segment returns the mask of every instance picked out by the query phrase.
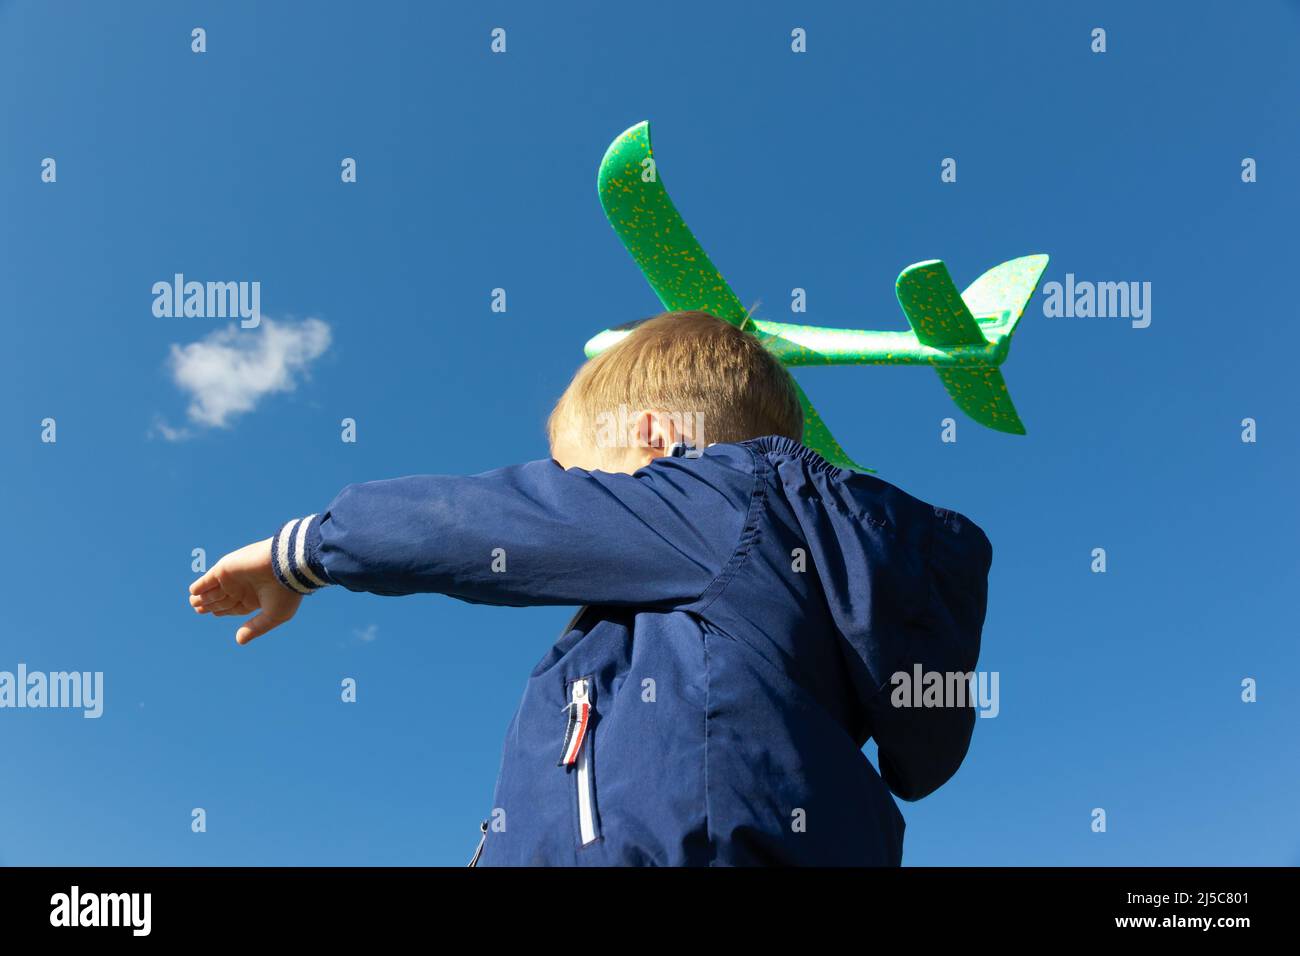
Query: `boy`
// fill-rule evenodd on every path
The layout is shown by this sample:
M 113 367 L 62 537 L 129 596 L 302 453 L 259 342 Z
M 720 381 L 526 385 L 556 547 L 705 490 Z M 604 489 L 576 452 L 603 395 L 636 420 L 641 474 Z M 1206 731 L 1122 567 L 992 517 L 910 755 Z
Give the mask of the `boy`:
M 947 781 L 964 759 L 975 719 L 970 705 L 894 706 L 892 675 L 936 672 L 964 686 L 977 660 L 992 549 L 981 530 L 961 515 L 924 504 L 881 480 L 833 467 L 801 444 L 802 413 L 787 372 L 754 337 L 703 312 L 658 315 L 580 369 L 549 418 L 552 457 L 469 477 L 419 476 L 349 486 L 321 513 L 288 523 L 273 537 L 227 555 L 189 589 L 198 613 L 256 614 L 235 635 L 242 645 L 293 617 L 304 595 L 328 586 L 393 595 L 434 591 L 479 604 L 583 606 L 533 671 L 507 736 L 491 816 L 475 859 L 482 865 L 587 865 L 900 864 L 904 822 L 889 792 L 916 801 Z M 632 441 L 610 440 L 608 424 L 622 406 L 631 410 Z M 713 444 L 688 449 L 683 422 L 702 422 Z M 878 742 L 880 774 L 860 750 L 870 736 Z

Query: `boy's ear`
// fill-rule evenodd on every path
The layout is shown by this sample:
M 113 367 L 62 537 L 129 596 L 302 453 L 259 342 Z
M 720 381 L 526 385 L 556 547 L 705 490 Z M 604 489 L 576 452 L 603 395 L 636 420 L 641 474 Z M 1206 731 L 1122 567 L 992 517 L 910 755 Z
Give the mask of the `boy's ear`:
M 642 410 L 635 418 L 636 453 L 640 464 L 645 464 L 657 458 L 666 455 L 668 450 L 680 437 L 672 417 L 654 410 Z

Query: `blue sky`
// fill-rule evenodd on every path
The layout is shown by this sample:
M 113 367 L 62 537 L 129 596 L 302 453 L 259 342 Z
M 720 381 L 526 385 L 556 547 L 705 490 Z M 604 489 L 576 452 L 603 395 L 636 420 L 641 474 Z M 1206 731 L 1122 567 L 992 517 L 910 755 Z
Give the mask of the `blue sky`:
M 0 669 L 104 671 L 105 715 L 88 721 L 74 711 L 0 710 L 6 784 L 0 791 L 0 864 L 464 864 L 489 807 L 503 734 L 528 673 L 570 616 L 568 609 L 493 609 L 433 596 L 390 599 L 333 592 L 313 597 L 293 624 L 243 649 L 233 645 L 234 621 L 195 618 L 185 601 L 193 547 L 215 558 L 325 504 L 348 482 L 422 472 L 470 472 L 547 455 L 542 423 L 594 330 L 657 311 L 657 302 L 602 217 L 593 182 L 605 145 L 629 125 L 651 119 L 660 173 L 684 216 L 741 298 L 786 321 L 792 287 L 807 288 L 809 323 L 903 329 L 892 280 L 911 261 L 944 258 L 960 287 L 997 262 L 1035 251 L 1053 256 L 1044 280 L 1150 281 L 1152 321 L 1043 317 L 1041 293 L 1026 312 L 1004 372 L 1029 435 L 991 433 L 960 416 L 928 369 L 811 368 L 798 376 L 847 450 L 913 494 L 966 513 L 987 531 L 996 549 L 980 669 L 1000 672 L 1000 716 L 979 721 L 967 763 L 943 790 L 904 809 L 907 864 L 1300 864 L 1296 594 L 1297 556 L 1294 272 L 1300 4 L 1261 2 L 1169 17 L 1168 5 L 669 3 L 338 4 L 0 2 L 0 240 L 6 343 L 0 354 L 0 416 L 7 546 L 0 551 Z M 220 319 L 154 317 L 151 285 L 178 272 L 200 280 L 259 280 L 262 311 L 293 340 L 249 374 L 284 377 L 242 414 L 210 396 L 205 425 L 168 355 L 199 342 L 218 364 Z M 301 343 L 308 319 L 327 325 L 327 342 Z M 489 30 L 507 29 L 508 53 L 489 54 Z M 358 680 L 358 703 L 338 702 L 343 677 Z M 939 441 L 941 419 L 959 418 L 956 444 Z M 791 28 L 807 29 L 808 53 L 790 52 Z M 357 159 L 358 182 L 340 183 L 341 158 Z M 507 289 L 508 313 L 489 311 L 492 288 Z M 191 808 L 207 810 L 207 833 L 190 833 Z M 1107 29 L 1107 53 L 1090 52 L 1090 30 Z M 1258 160 L 1258 183 L 1241 182 L 1242 158 Z M 939 182 L 943 158 L 957 159 L 957 183 Z M 339 441 L 342 418 L 357 420 L 358 442 Z M 1258 420 L 1258 442 L 1240 441 L 1242 418 Z M 190 52 L 193 27 L 207 29 L 207 53 Z M 1258 680 L 1258 702 L 1239 700 L 1244 677 Z M 1092 808 L 1106 808 L 1107 833 L 1090 831 Z M 1095 547 L 1107 549 L 1107 573 L 1089 571 Z M 44 418 L 57 419 L 57 443 L 40 441 Z M 41 182 L 43 158 L 57 160 L 57 182 Z

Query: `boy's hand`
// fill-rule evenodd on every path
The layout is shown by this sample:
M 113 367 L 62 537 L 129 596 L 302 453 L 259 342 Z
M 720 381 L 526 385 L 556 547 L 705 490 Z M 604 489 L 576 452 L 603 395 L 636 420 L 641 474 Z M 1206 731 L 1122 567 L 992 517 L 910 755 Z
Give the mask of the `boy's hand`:
M 271 542 L 269 538 L 225 555 L 207 572 L 189 587 L 190 603 L 198 614 L 211 613 L 215 616 L 240 615 L 261 611 L 241 626 L 236 633 L 236 643 L 243 645 L 291 619 L 298 609 L 303 596 L 281 584 L 272 571 Z

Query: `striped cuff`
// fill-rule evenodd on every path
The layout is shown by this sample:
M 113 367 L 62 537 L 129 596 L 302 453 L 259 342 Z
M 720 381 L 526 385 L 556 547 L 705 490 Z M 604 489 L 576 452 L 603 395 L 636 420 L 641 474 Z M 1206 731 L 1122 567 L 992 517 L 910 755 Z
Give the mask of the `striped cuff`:
M 317 555 L 317 547 L 320 539 L 318 515 L 314 514 L 301 519 L 288 521 L 272 539 L 272 565 L 276 577 L 283 586 L 302 594 L 309 594 L 330 584 L 327 574 Z

